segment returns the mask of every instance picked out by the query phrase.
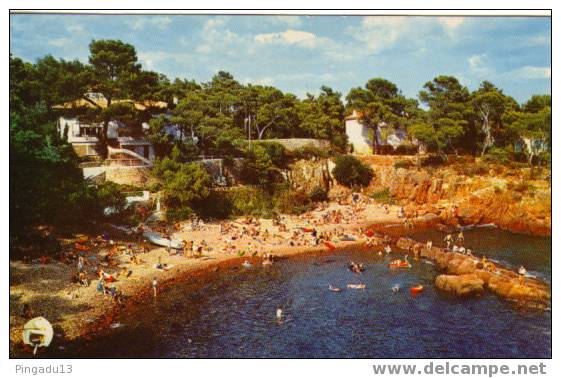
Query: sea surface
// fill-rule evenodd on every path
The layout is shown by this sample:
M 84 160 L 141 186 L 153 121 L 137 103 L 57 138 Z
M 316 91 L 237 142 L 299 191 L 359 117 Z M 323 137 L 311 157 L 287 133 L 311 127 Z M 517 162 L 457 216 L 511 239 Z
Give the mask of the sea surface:
M 551 314 L 549 310 L 543 311 L 521 309 L 490 294 L 477 298 L 461 300 L 435 290 L 433 283 L 437 273 L 432 263 L 422 260 L 414 263 L 412 269 L 390 270 L 387 265 L 392 256 L 380 258 L 376 251 L 346 251 L 297 257 L 280 261 L 269 267 L 255 266 L 251 268 L 236 267 L 215 272 L 195 283 L 178 284 L 164 292 L 157 299 L 136 306 L 118 317 L 109 333 L 90 342 L 68 347 L 55 353 L 60 357 L 230 358 L 551 358 Z M 551 283 L 551 238 L 518 235 L 491 228 L 465 230 L 466 245 L 476 253 L 513 267 L 524 265 L 530 273 Z M 435 245 L 443 245 L 444 233 L 423 230 L 410 232 L 419 241 L 431 239 Z M 346 269 L 350 260 L 364 263 L 366 270 L 360 275 Z M 418 284 L 424 285 L 425 292 L 412 296 L 408 288 Z M 346 289 L 347 284 L 366 284 L 365 290 Z M 278 307 L 284 312 L 280 321 L 275 318 Z M 330 284 L 343 290 L 336 293 L 328 289 Z M 395 294 L 390 288 L 398 284 L 401 290 Z

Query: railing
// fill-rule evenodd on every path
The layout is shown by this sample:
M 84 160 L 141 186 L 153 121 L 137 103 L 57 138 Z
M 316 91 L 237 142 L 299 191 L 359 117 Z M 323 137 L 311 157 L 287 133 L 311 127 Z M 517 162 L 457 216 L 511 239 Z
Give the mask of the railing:
M 146 167 L 149 166 L 145 163 L 136 159 L 106 159 L 104 165 L 111 167 L 126 167 Z
M 109 147 L 108 146 L 108 151 L 109 155 L 110 155 L 114 153 L 125 154 L 133 157 L 138 160 L 139 160 L 147 165 L 145 166 L 152 167 L 153 163 L 149 160 L 138 154 L 130 150 L 126 149 L 120 149 Z M 125 160 L 127 159 L 118 159 L 118 161 L 129 161 L 134 159 Z M 111 159 L 107 159 L 110 160 L 111 162 Z

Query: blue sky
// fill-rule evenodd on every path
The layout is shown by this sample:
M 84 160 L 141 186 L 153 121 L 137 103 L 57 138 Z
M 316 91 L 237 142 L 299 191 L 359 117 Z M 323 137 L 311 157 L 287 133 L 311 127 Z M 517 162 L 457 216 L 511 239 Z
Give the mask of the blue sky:
M 119 39 L 134 45 L 144 68 L 164 73 L 171 79 L 177 77 L 206 82 L 219 70 L 229 71 L 238 81 L 274 86 L 302 97 L 308 92 L 317 93 L 320 85 L 327 85 L 346 95 L 350 88 L 361 86 L 372 77 L 382 77 L 395 82 L 407 97 L 416 97 L 423 84 L 440 74 L 454 75 L 473 91 L 482 80 L 490 80 L 520 102 L 524 102 L 533 94 L 550 93 L 551 67 L 551 19 L 544 17 L 490 17 L 320 16 L 226 16 L 160 15 L 36 15 L 12 14 L 10 30 L 11 53 L 31 62 L 49 53 L 58 58 L 87 60 L 89 42 L 93 39 Z

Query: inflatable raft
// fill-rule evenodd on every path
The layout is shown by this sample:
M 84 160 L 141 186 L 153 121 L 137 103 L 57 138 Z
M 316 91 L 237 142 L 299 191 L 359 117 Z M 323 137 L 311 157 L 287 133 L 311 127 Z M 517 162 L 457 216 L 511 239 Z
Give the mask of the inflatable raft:
M 324 245 L 330 250 L 334 250 L 336 248 L 334 244 L 330 242 L 326 241 L 325 243 L 324 241 Z
M 405 261 L 398 260 L 394 260 L 389 263 L 389 267 L 392 268 L 411 268 L 411 264 L 409 262 Z
M 424 291 L 424 289 L 423 285 L 416 285 L 418 286 L 411 287 L 410 290 L 411 294 L 418 294 Z

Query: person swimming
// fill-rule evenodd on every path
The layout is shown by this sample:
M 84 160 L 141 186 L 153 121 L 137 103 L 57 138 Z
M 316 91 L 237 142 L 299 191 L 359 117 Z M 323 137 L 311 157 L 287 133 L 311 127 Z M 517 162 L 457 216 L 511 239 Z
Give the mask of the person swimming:
M 277 308 L 276 312 L 276 316 L 277 320 L 278 320 L 282 319 L 283 315 L 283 312 L 281 308 Z
M 396 284 L 392 286 L 392 292 L 396 293 L 400 291 L 400 285 L 398 284 Z
M 333 287 L 330 283 L 329 286 L 329 290 L 332 291 L 336 292 L 340 292 L 342 289 L 337 287 Z

